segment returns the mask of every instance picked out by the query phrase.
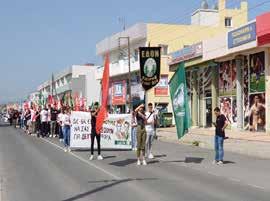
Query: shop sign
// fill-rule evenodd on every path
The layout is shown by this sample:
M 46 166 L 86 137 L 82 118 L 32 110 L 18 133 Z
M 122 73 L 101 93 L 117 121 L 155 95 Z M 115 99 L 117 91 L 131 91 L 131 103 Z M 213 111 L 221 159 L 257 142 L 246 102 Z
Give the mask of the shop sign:
M 139 102 L 143 100 L 144 100 L 145 94 L 145 92 L 140 82 L 140 77 L 137 75 L 132 75 L 131 80 L 131 95 L 132 101 L 133 103 L 137 101 Z
M 176 64 L 181 62 L 187 60 L 199 57 L 203 55 L 203 46 L 201 41 L 200 43 L 194 44 L 190 46 L 184 48 L 174 52 L 171 55 L 172 59 L 170 63 L 170 65 Z
M 122 105 L 126 104 L 126 81 L 124 80 L 120 81 L 117 81 L 112 83 L 112 105 Z
M 232 31 L 231 30 L 228 34 L 228 49 L 233 48 L 256 40 L 256 22 L 254 22 L 249 24 Z
M 161 48 L 159 47 L 141 47 L 139 48 L 140 56 L 140 70 L 141 80 L 142 86 L 145 90 L 146 91 L 150 89 L 158 84 L 160 79 L 160 74 L 161 52 Z
M 168 75 L 161 75 L 160 81 L 156 87 L 155 88 L 155 96 L 168 96 Z

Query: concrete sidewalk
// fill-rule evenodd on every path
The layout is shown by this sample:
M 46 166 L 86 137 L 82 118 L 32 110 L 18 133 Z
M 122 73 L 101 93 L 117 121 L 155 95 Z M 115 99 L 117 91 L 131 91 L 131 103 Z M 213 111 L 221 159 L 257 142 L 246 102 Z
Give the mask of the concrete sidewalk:
M 248 132 L 239 132 L 228 130 L 226 130 L 226 136 L 230 138 L 225 141 L 224 147 L 225 151 L 228 151 L 238 153 L 245 155 L 257 157 L 266 159 L 270 159 L 270 136 L 265 133 L 261 133 L 257 132 L 256 133 Z M 206 129 L 202 128 L 191 129 L 189 133 L 185 135 L 182 139 L 178 140 L 176 132 L 176 127 L 171 127 L 169 128 L 159 128 L 157 133 L 159 140 L 163 141 L 176 143 L 183 144 L 187 144 L 191 145 L 196 144 L 203 148 L 209 149 L 213 149 L 214 145 L 214 128 L 210 128 Z

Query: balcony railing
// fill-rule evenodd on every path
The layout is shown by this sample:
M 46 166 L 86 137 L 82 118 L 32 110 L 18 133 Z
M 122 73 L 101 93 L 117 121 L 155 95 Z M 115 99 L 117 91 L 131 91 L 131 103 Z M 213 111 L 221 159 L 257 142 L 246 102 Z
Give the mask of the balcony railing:
M 129 60 L 119 60 L 119 61 L 115 63 L 111 63 L 110 66 L 110 77 L 113 77 L 118 75 L 127 74 L 129 72 L 128 61 Z M 134 59 L 131 59 L 131 72 L 140 70 L 139 69 L 139 61 L 135 61 Z M 103 72 L 104 66 L 101 66 L 96 69 L 96 79 L 101 79 L 103 75 Z

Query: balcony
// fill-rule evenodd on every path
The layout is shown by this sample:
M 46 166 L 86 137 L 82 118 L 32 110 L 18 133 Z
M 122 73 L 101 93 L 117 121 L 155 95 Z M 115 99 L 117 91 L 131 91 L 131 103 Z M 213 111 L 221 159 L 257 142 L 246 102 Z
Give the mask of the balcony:
M 128 60 L 119 60 L 118 62 L 112 63 L 110 65 L 110 77 L 118 76 L 120 75 L 127 74 L 129 71 L 128 64 Z M 139 61 L 135 61 L 135 59 L 131 59 L 131 72 L 140 70 L 139 69 Z M 96 69 L 96 79 L 99 80 L 101 79 L 103 75 L 103 71 L 104 67 L 102 66 L 101 66 Z
M 58 95 L 59 94 L 63 93 L 67 91 L 70 91 L 71 90 L 71 86 L 69 82 L 68 84 L 63 85 L 59 87 L 56 87 L 56 91 Z

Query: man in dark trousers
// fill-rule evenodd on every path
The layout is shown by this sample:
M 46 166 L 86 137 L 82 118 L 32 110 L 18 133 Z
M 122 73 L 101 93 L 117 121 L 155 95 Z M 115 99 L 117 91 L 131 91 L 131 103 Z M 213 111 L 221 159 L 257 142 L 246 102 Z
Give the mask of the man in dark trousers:
M 228 125 L 226 117 L 222 114 L 221 113 L 219 108 L 218 107 L 214 109 L 214 112 L 217 118 L 216 117 L 216 121 L 214 124 L 216 128 L 215 131 L 215 159 L 213 162 L 213 164 L 221 165 L 223 164 L 224 150 L 223 146 L 225 137 L 225 130 Z
M 96 128 L 96 120 L 98 113 L 100 109 L 99 107 L 99 103 L 97 101 L 94 105 L 94 107 L 91 111 L 91 154 L 89 160 L 93 160 L 94 158 L 94 143 L 95 137 L 97 141 L 98 155 L 97 159 L 99 160 L 103 160 L 103 158 L 101 154 L 100 137 L 101 139 L 100 133 L 97 133 Z
M 51 119 L 50 124 L 50 137 L 56 137 L 56 129 L 57 119 L 58 111 L 54 108 L 54 104 L 50 109 L 50 115 Z

